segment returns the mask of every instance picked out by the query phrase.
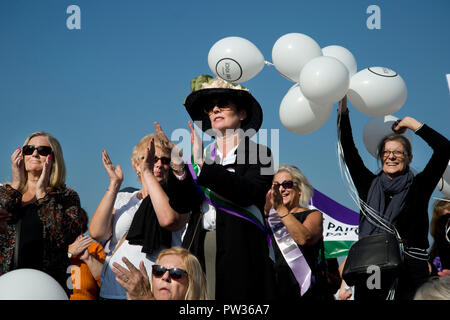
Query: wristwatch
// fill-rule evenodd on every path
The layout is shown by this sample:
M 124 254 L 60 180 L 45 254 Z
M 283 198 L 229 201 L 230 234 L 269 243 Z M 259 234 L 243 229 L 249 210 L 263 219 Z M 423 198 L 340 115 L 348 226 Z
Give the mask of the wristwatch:
M 73 256 L 73 254 L 69 252 L 67 252 L 67 255 L 69 259 Z

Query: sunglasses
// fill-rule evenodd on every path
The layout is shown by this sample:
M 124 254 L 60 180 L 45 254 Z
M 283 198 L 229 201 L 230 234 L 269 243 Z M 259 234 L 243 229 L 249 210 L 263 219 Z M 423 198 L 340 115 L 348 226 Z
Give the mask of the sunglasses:
M 281 183 L 274 183 L 272 184 L 274 188 L 278 189 L 281 185 L 284 189 L 292 189 L 296 183 L 293 181 L 291 181 L 287 180 L 289 181 L 284 181 Z
M 160 157 L 154 156 L 154 163 L 157 163 L 160 159 L 163 165 L 169 165 L 171 161 L 171 159 L 167 157 Z
M 219 111 L 226 111 L 231 109 L 231 107 L 229 105 L 233 103 L 228 99 L 226 99 L 220 98 L 222 99 L 215 100 L 211 102 L 204 109 L 205 114 L 210 115 L 213 111 L 214 107 L 218 106 L 217 107 L 221 110 Z
M 153 265 L 152 266 L 152 274 L 157 277 L 161 277 L 167 272 L 165 271 L 169 271 L 169 275 L 171 279 L 179 280 L 181 277 L 188 272 L 184 270 L 179 268 L 171 268 L 169 269 L 165 267 L 160 265 L 155 264 Z
M 24 147 L 23 145 L 22 152 L 23 154 L 28 156 L 33 154 L 35 149 L 36 150 L 37 150 L 39 155 L 43 156 L 47 156 L 51 154 L 52 152 L 52 148 L 48 146 L 41 146 L 37 147 L 30 145 L 25 145 Z

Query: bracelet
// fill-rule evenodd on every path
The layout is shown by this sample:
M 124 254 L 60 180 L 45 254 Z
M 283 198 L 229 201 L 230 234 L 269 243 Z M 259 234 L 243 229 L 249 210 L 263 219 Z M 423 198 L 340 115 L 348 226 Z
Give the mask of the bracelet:
M 290 214 L 288 211 L 288 213 L 282 216 L 279 216 L 280 220 L 281 219 L 289 215 Z

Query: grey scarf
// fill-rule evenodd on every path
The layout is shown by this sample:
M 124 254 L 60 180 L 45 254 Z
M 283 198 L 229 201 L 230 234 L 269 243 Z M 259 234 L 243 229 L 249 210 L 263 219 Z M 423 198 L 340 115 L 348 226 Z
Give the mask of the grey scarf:
M 368 193 L 367 204 L 377 212 L 385 220 L 392 224 L 402 210 L 404 206 L 406 196 L 413 181 L 414 175 L 409 169 L 406 173 L 401 176 L 391 179 L 382 170 L 372 182 Z M 365 217 L 361 220 L 360 227 L 359 237 L 385 232 L 384 230 L 374 225 Z M 386 208 L 386 196 L 391 196 L 392 198 Z

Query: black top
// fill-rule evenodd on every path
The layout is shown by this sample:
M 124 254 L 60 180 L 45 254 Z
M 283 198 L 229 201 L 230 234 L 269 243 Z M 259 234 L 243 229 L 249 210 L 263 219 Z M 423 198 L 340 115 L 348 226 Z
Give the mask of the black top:
M 447 167 L 450 156 L 450 141 L 425 124 L 415 133 L 427 142 L 434 152 L 431 158 L 422 172 L 418 173 L 414 178 L 405 200 L 404 208 L 393 222 L 397 229 L 401 237 L 405 242 L 406 247 L 412 247 L 416 248 L 427 249 L 429 245 L 428 238 L 428 228 L 429 224 L 428 213 L 428 204 L 432 194 L 444 172 Z M 368 192 L 371 184 L 376 175 L 366 168 L 353 141 L 352 132 L 348 113 L 343 113 L 341 117 L 340 129 L 341 131 L 341 142 L 344 152 L 344 157 L 350 173 L 361 200 L 367 203 Z M 362 213 L 359 220 L 364 219 Z
M 246 220 L 216 209 L 216 300 L 248 300 L 275 299 L 275 284 L 273 262 L 270 258 L 267 234 L 254 224 Z M 257 144 L 247 138 L 239 145 L 237 151 L 237 163 L 232 166 L 235 172 L 228 171 L 229 166 L 225 167 L 219 164 L 204 164 L 198 179 L 198 184 L 209 189 L 241 206 L 256 205 L 263 212 L 265 196 L 271 185 L 273 174 L 271 150 L 264 146 Z M 204 267 L 204 256 L 203 247 L 206 231 L 202 229 L 201 221 L 202 217 L 201 212 L 198 207 L 193 210 L 183 242 L 183 247 L 187 248 L 198 257 Z M 191 199 L 198 205 L 202 198 L 198 195 Z M 267 155 L 269 161 L 263 161 L 262 155 Z M 272 174 L 260 171 L 267 168 Z
M 271 235 L 275 256 L 275 267 L 277 286 L 277 296 L 283 299 L 289 299 L 300 298 L 300 287 L 292 271 L 284 258 L 284 257 L 278 246 L 273 234 Z M 304 246 L 298 245 L 312 271 L 313 278 L 312 279 L 311 287 L 314 286 L 314 279 L 317 275 L 319 251 L 322 247 L 323 241 L 322 239 L 312 246 Z M 294 217 L 300 222 L 303 223 L 310 214 L 318 210 L 306 210 L 306 211 L 294 213 Z
M 32 205 L 27 205 L 22 208 L 23 215 L 19 221 L 20 225 L 20 232 L 18 246 L 18 252 L 14 254 L 18 256 L 18 265 L 14 268 L 28 268 L 42 270 L 43 268 L 43 225 L 38 215 L 36 206 Z

